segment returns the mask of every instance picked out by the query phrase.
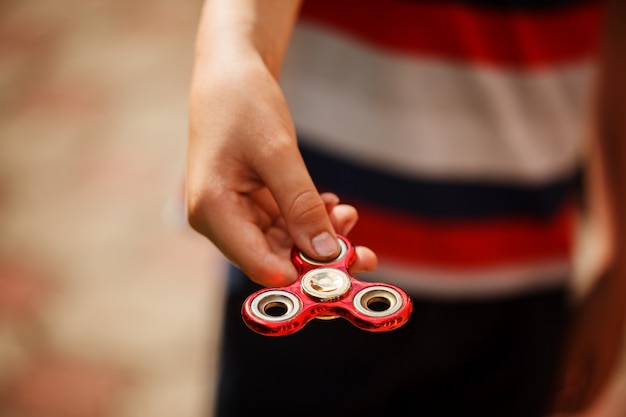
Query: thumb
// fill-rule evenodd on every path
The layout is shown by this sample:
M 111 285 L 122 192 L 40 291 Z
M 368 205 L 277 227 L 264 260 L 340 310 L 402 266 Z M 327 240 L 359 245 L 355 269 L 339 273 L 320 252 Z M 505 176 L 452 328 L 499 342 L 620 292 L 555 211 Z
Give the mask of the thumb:
M 279 207 L 280 212 L 286 223 L 287 229 L 296 246 L 308 256 L 320 260 L 326 260 L 338 255 L 340 248 L 324 202 L 313 183 L 296 145 L 288 148 L 281 158 L 272 158 L 273 162 L 271 166 L 257 167 L 257 171 L 271 192 Z

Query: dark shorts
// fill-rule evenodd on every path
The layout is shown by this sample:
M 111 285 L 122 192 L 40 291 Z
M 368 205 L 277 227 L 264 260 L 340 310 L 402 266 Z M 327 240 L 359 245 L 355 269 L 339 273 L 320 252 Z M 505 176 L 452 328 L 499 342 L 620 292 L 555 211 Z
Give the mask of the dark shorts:
M 216 417 L 274 416 L 309 417 L 419 416 L 423 417 L 454 416 L 535 417 L 543 415 L 550 393 L 568 314 L 566 288 L 558 288 L 514 297 L 477 301 L 453 301 L 422 299 L 412 294 L 415 312 L 405 326 L 389 333 L 370 333 L 357 329 L 345 320 L 313 320 L 297 333 L 284 337 L 261 336 L 248 329 L 241 319 L 241 305 L 248 295 L 260 288 L 251 282 L 238 270 L 231 267 L 223 332 Z

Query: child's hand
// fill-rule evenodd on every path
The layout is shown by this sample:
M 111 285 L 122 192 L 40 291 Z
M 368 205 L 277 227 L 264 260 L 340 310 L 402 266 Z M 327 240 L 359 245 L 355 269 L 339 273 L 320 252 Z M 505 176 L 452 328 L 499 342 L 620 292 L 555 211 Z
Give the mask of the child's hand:
M 208 237 L 234 264 L 238 266 L 254 281 L 265 286 L 280 286 L 289 284 L 297 278 L 296 271 L 290 260 L 290 250 L 294 244 L 308 256 L 321 260 L 331 259 L 339 253 L 336 232 L 346 235 L 357 221 L 357 212 L 353 207 L 339 204 L 338 198 L 331 194 L 320 195 L 313 184 L 298 150 L 291 118 L 281 92 L 274 78 L 261 63 L 252 61 L 229 66 L 232 70 L 226 73 L 216 74 L 204 73 L 195 77 L 192 89 L 187 188 L 188 217 L 191 225 L 198 231 Z M 353 268 L 354 272 L 363 272 L 374 269 L 377 261 L 371 249 L 357 248 L 357 261 Z

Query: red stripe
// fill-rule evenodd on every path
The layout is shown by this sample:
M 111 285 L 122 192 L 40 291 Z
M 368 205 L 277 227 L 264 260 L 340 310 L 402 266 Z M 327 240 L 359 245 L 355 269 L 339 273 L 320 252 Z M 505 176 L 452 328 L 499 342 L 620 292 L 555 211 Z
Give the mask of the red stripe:
M 302 11 L 302 18 L 340 31 L 374 45 L 404 53 L 511 67 L 539 67 L 589 58 L 595 54 L 598 46 L 602 7 L 597 4 L 590 4 L 558 10 L 546 11 L 502 11 L 433 2 L 391 2 L 384 0 L 310 0 L 305 2 Z
M 370 247 L 382 259 L 425 267 L 441 267 L 447 269 L 475 269 L 569 258 L 571 254 L 573 241 L 573 229 L 576 211 L 572 205 L 567 205 L 551 219 L 500 219 L 460 222 L 439 222 L 419 219 L 406 215 L 374 208 L 358 203 L 359 221 L 349 238 L 356 244 Z

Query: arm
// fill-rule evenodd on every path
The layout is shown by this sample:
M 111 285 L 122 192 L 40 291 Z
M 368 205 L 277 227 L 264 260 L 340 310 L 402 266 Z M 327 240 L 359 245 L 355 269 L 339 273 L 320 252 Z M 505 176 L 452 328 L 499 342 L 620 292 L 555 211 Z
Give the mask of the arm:
M 589 173 L 590 209 L 605 239 L 602 244 L 606 247 L 600 277 L 578 305 L 565 354 L 563 372 L 563 390 L 557 398 L 558 411 L 575 412 L 588 408 L 597 398 L 615 372 L 622 351 L 626 310 L 626 119 L 623 114 L 626 109 L 626 30 L 623 26 L 626 16 L 626 3 L 615 1 L 608 10 L 605 33 L 602 67 L 600 73 L 596 120 L 596 136 L 591 148 Z
M 244 270 L 254 281 L 267 286 L 285 285 L 296 279 L 296 272 L 289 259 L 290 248 L 294 243 L 309 256 L 322 260 L 331 258 L 339 252 L 335 231 L 346 234 L 356 221 L 357 214 L 353 207 L 338 204 L 337 196 L 318 194 L 298 150 L 291 117 L 277 80 L 299 6 L 299 1 L 253 0 L 208 0 L 203 10 L 197 38 L 196 55 L 190 95 L 190 127 L 188 153 L 187 186 L 188 217 L 191 225 L 207 237 L 234 263 Z M 375 255 L 361 247 L 357 270 L 365 271 L 375 267 Z

